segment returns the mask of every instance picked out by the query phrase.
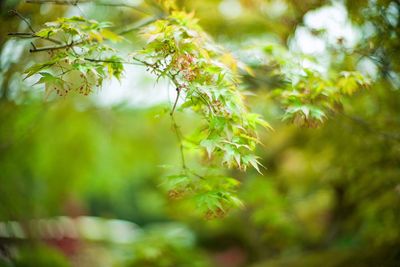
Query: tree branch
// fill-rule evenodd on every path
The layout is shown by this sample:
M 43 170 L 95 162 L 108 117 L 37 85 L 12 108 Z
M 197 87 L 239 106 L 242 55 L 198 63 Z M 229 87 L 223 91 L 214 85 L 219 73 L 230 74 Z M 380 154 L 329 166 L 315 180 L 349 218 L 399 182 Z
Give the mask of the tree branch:
M 72 48 L 72 47 L 80 44 L 86 41 L 86 39 L 78 41 L 77 41 L 69 43 L 70 44 L 65 44 L 53 46 L 48 46 L 36 48 L 30 49 L 29 52 L 33 53 L 47 51 L 51 51 L 63 49 Z
M 179 100 L 181 89 L 182 88 L 178 87 L 176 88 L 177 94 L 177 95 L 172 109 L 170 113 L 171 116 L 173 116 L 175 110 L 177 105 L 178 100 Z
M 38 38 L 46 40 L 52 42 L 56 44 L 64 44 L 60 41 L 52 38 L 47 37 L 37 36 L 37 35 L 33 33 L 17 32 L 12 32 L 7 34 L 10 36 L 13 36 L 21 38 Z
M 132 9 L 145 14 L 150 15 L 150 13 L 139 7 L 125 3 L 113 3 L 103 2 L 99 1 L 99 2 L 94 1 L 95 4 L 101 6 L 119 7 L 124 7 Z
M 144 19 L 137 22 L 132 25 L 132 26 L 120 31 L 121 32 L 116 32 L 120 35 L 124 35 L 136 30 L 140 29 L 140 28 L 145 26 L 149 24 L 158 20 L 158 19 L 162 19 L 162 17 L 154 17 L 152 18 Z
M 73 5 L 75 6 L 79 4 L 92 3 L 96 5 L 102 6 L 119 7 L 124 7 L 132 9 L 145 14 L 150 14 L 150 13 L 136 6 L 121 2 L 122 3 L 106 2 L 91 0 L 26 0 L 26 3 L 33 4 L 45 4 L 66 5 Z
M 173 128 L 176 134 L 176 136 L 178 140 L 180 148 L 181 159 L 182 163 L 182 167 L 185 172 L 187 170 L 184 153 L 184 148 L 182 142 L 182 135 L 178 126 L 175 120 L 173 115 L 171 113 L 171 119 Z
M 132 62 L 124 61 L 105 60 L 100 59 L 84 58 L 84 60 L 92 62 L 107 63 L 118 63 L 123 64 L 138 65 L 142 66 L 143 64 L 136 63 Z
M 366 121 L 363 118 L 356 116 L 345 114 L 344 115 L 344 116 L 363 127 L 365 129 L 372 133 L 379 135 L 386 139 L 398 141 L 400 141 L 400 134 L 396 133 L 386 132 L 381 131 L 376 129 Z
M 13 9 L 14 10 L 10 10 L 10 13 L 17 16 L 26 23 L 28 27 L 31 31 L 33 33 L 37 32 L 33 29 L 33 28 L 31 24 L 28 19 L 21 15 L 17 10 Z
M 32 33 L 9 33 L 8 35 L 22 37 L 20 36 L 25 36 L 25 38 L 39 38 L 50 41 L 57 44 L 61 44 L 63 43 L 59 41 L 52 38 L 46 37 L 37 36 L 35 31 L 28 19 L 23 16 L 16 10 L 11 10 L 10 13 L 17 16 L 18 17 L 27 24 L 28 27 Z
M 92 0 L 27 0 L 24 2 L 31 4 L 45 4 L 50 3 L 48 4 L 65 5 L 76 5 L 78 4 L 92 2 Z

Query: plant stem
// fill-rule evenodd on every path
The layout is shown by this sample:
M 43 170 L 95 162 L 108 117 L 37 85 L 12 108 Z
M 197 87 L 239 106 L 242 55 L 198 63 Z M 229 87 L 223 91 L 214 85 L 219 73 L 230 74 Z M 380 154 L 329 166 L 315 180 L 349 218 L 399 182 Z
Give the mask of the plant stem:
M 171 119 L 173 128 L 179 143 L 182 165 L 183 170 L 185 171 L 187 170 L 184 153 L 184 148 L 182 142 L 182 135 L 178 126 L 173 115 L 171 115 Z

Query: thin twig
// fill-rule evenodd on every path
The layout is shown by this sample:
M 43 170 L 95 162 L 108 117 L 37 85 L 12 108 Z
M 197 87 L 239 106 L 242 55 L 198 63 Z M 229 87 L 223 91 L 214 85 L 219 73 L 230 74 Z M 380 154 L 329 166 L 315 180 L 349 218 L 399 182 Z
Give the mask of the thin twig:
M 141 8 L 140 8 L 136 6 L 125 3 L 114 3 L 102 2 L 98 1 L 100 2 L 93 2 L 97 5 L 102 6 L 119 7 L 123 7 L 132 9 L 144 14 L 150 15 L 150 13 Z
M 92 62 L 109 63 L 125 64 L 134 65 L 142 65 L 144 64 L 131 62 L 125 61 L 118 61 L 110 60 L 96 59 L 88 58 L 84 58 L 84 60 Z
M 379 135 L 386 139 L 400 141 L 400 134 L 396 133 L 386 132 L 375 129 L 375 128 L 362 118 L 357 116 L 350 115 L 344 114 L 344 116 L 355 122 L 361 126 L 365 129 L 372 133 Z
M 89 0 L 72 1 L 64 0 L 26 0 L 26 3 L 33 4 L 45 4 L 66 5 L 72 5 L 76 6 L 78 4 L 92 3 L 96 5 L 102 6 L 119 7 L 124 7 L 132 9 L 145 14 L 149 14 L 150 13 L 136 6 L 125 3 L 117 3 L 97 1 Z
M 28 27 L 32 32 L 33 33 L 37 32 L 33 29 L 33 28 L 31 24 L 28 19 L 21 15 L 17 10 L 14 9 L 10 11 L 10 13 L 15 15 L 17 16 L 26 23 Z
M 51 51 L 63 49 L 70 48 L 77 45 L 82 43 L 86 41 L 87 40 L 82 40 L 78 41 L 72 42 L 68 44 L 64 44 L 56 46 L 48 46 L 32 49 L 29 50 L 29 52 L 33 53 L 47 51 Z
M 178 126 L 175 120 L 173 115 L 171 115 L 171 120 L 173 128 L 179 143 L 180 149 L 181 159 L 182 163 L 182 167 L 185 171 L 187 170 L 184 153 L 184 148 L 182 142 L 182 135 Z
M 78 4 L 77 5 L 78 0 L 77 0 L 74 6 L 77 8 L 82 15 L 83 17 L 87 17 L 87 16 L 84 11 L 80 8 Z
M 201 175 L 198 174 L 189 168 L 187 167 L 185 157 L 184 151 L 184 147 L 182 141 L 183 137 L 179 127 L 177 124 L 173 115 L 171 115 L 171 120 L 172 126 L 177 138 L 179 144 L 180 152 L 182 167 L 183 171 L 187 174 L 188 173 L 190 173 L 200 179 L 205 180 L 205 177 Z
M 36 50 L 36 47 L 33 42 L 30 42 L 30 43 L 34 50 L 35 48 Z
M 80 0 L 76 1 L 68 0 L 27 0 L 24 2 L 31 4 L 45 4 L 50 3 L 48 4 L 65 5 L 77 5 L 79 2 L 79 4 L 84 3 L 93 2 L 90 0 Z
M 13 36 L 27 36 L 28 38 L 32 37 L 32 33 L 20 32 L 11 32 L 9 33 L 8 34 L 8 35 Z
M 145 61 L 139 59 L 135 57 L 132 57 L 133 60 L 138 62 L 142 64 L 147 67 L 153 67 L 153 65 L 149 63 L 148 63 Z
M 15 15 L 19 17 L 21 20 L 25 22 L 32 33 L 30 34 L 31 36 L 31 37 L 44 39 L 50 41 L 54 43 L 61 44 L 61 42 L 52 38 L 48 37 L 37 36 L 35 31 L 28 19 L 23 16 L 16 10 L 11 10 L 10 13 Z M 28 35 L 29 33 L 10 33 L 7 35 L 24 36 L 25 36 L 29 38 Z
M 21 38 L 38 38 L 50 41 L 51 42 L 58 44 L 62 44 L 62 42 L 58 40 L 52 38 L 39 36 L 35 34 L 31 33 L 19 32 L 12 32 L 7 34 L 10 36 L 13 36 Z
M 158 19 L 162 19 L 162 17 L 154 17 L 152 18 L 144 19 L 137 22 L 132 25 L 132 26 L 120 31 L 121 32 L 117 32 L 117 34 L 122 35 L 124 35 L 136 30 L 140 29 L 140 28 L 145 26 L 149 24 L 158 20 Z
M 182 88 L 178 87 L 176 88 L 177 94 L 177 95 L 172 109 L 170 113 L 170 116 L 173 116 L 175 110 L 177 105 L 177 103 L 179 99 L 181 91 L 181 89 Z

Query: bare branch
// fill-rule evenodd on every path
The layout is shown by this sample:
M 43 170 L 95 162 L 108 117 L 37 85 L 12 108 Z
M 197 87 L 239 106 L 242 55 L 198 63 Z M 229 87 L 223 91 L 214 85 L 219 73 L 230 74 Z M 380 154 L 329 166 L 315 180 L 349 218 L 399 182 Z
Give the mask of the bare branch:
M 32 33 L 20 32 L 11 32 L 7 34 L 10 36 L 27 36 L 25 37 L 30 38 L 32 37 Z
M 26 23 L 28 27 L 32 32 L 33 33 L 37 32 L 33 29 L 33 28 L 31 24 L 28 19 L 21 15 L 17 10 L 14 9 L 10 11 L 10 13 L 17 16 Z
M 107 63 L 114 63 L 125 64 L 134 65 L 138 65 L 142 66 L 143 64 L 141 63 L 137 63 L 125 61 L 106 60 L 100 59 L 84 58 L 84 60 L 92 62 Z
M 181 91 L 181 88 L 179 87 L 176 88 L 177 94 L 177 95 L 172 109 L 170 113 L 171 116 L 173 116 L 175 110 L 177 105 L 177 103 L 179 99 Z
M 140 29 L 140 28 L 150 24 L 151 23 L 156 21 L 159 19 L 163 19 L 160 17 L 152 17 L 154 18 L 149 18 L 141 20 L 135 23 L 131 26 L 125 29 L 120 31 L 121 32 L 116 32 L 120 35 L 124 35 L 136 30 Z
M 31 4 L 47 4 L 45 3 L 60 5 L 76 5 L 78 4 L 92 2 L 91 0 L 27 0 L 24 2 Z
M 102 6 L 119 7 L 124 7 L 132 9 L 145 14 L 151 14 L 137 6 L 121 2 L 120 3 L 116 2 L 117 3 L 111 2 L 107 2 L 91 0 L 73 0 L 75 1 L 69 0 L 26 0 L 26 3 L 33 4 L 45 4 L 66 5 L 73 5 L 75 6 L 79 4 L 92 3 L 96 5 Z
M 11 10 L 10 13 L 15 15 L 18 16 L 21 20 L 25 22 L 32 33 L 11 33 L 7 34 L 13 36 L 11 35 L 22 37 L 20 36 L 25 36 L 21 38 L 39 38 L 50 41 L 57 44 L 61 44 L 63 43 L 59 41 L 52 38 L 46 37 L 37 36 L 35 31 L 28 19 L 23 16 L 16 10 Z
M 37 35 L 33 33 L 17 32 L 12 32 L 7 34 L 10 36 L 13 36 L 21 38 L 38 38 L 42 39 L 58 44 L 62 44 L 62 42 L 58 40 L 51 38 L 47 37 L 37 36 Z
M 175 132 L 178 142 L 179 142 L 180 150 L 182 165 L 183 170 L 186 171 L 187 169 L 185 160 L 184 149 L 182 141 L 182 134 L 175 120 L 173 115 L 171 113 L 171 118 L 172 126 Z
M 80 40 L 82 41 L 72 42 L 68 44 L 64 44 L 55 46 L 47 46 L 38 48 L 30 49 L 29 52 L 33 53 L 47 51 L 52 51 L 57 50 L 70 48 L 77 45 L 82 43 L 86 41 L 84 40 Z
M 94 1 L 95 4 L 101 6 L 119 7 L 124 7 L 132 9 L 145 14 L 150 15 L 150 13 L 143 9 L 137 6 L 132 5 L 125 3 L 113 3 L 105 2 L 97 1 L 99 2 Z
M 358 124 L 368 131 L 375 134 L 379 135 L 384 138 L 387 139 L 391 140 L 400 141 L 400 135 L 399 133 L 385 132 L 379 130 L 374 127 L 369 123 L 367 121 L 360 117 L 346 114 L 343 114 L 344 116 L 348 118 L 354 122 Z
M 36 47 L 33 42 L 30 42 L 31 46 L 32 44 L 33 49 L 36 49 Z

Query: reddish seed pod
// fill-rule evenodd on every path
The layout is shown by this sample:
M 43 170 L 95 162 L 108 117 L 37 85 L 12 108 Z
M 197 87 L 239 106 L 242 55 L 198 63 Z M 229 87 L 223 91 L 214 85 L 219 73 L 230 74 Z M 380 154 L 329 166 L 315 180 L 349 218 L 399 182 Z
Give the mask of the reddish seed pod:
M 176 190 L 170 190 L 168 193 L 168 197 L 171 199 L 175 199 L 179 198 L 181 194 Z

